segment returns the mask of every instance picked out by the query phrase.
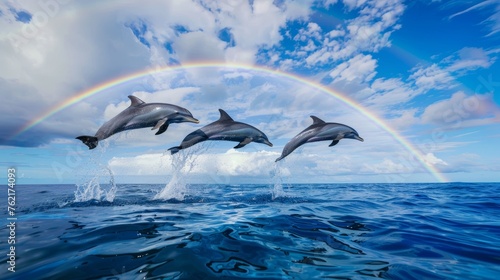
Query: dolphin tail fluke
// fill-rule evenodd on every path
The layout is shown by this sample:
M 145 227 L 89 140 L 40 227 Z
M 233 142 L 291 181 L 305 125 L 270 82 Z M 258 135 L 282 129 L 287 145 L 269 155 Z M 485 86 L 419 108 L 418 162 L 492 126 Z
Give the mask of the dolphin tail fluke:
M 94 149 L 98 144 L 98 138 L 93 136 L 80 136 L 75 138 L 78 139 L 82 141 L 83 143 L 89 147 L 89 149 Z
M 175 146 L 177 147 L 173 147 L 168 149 L 171 153 L 172 155 L 178 152 L 182 149 L 181 146 Z

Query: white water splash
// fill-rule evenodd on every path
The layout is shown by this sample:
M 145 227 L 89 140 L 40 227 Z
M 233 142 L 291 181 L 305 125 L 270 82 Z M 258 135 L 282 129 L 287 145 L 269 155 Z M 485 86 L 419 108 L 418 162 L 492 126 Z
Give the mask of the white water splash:
M 274 169 L 272 172 L 273 184 L 274 182 L 273 187 L 271 191 L 272 197 L 273 200 L 279 197 L 286 197 L 287 195 L 283 188 L 283 180 L 284 174 L 288 173 L 285 171 L 289 171 L 285 168 L 281 166 L 282 162 L 278 162 L 274 165 Z
M 170 180 L 166 185 L 154 198 L 156 200 L 164 200 L 175 199 L 180 201 L 184 200 L 188 192 L 186 177 L 189 173 L 196 165 L 196 160 L 199 155 L 207 150 L 211 146 L 208 141 L 199 144 L 183 150 L 181 150 L 177 153 L 171 156 L 172 159 L 171 163 L 172 167 L 172 176 Z
M 77 189 L 75 192 L 75 197 L 74 202 L 83 202 L 92 200 L 113 202 L 114 198 L 115 198 L 117 189 L 114 178 L 114 175 L 109 167 L 105 167 L 100 173 L 94 175 L 94 177 L 89 181 L 83 184 L 77 185 Z M 109 175 L 109 188 L 103 188 L 100 182 L 101 178 Z
M 83 202 L 92 200 L 113 202 L 116 195 L 117 189 L 113 172 L 108 166 L 104 166 L 101 164 L 103 156 L 109 145 L 109 141 L 101 141 L 96 150 L 92 151 L 87 165 L 86 166 L 86 170 L 83 180 L 84 182 L 80 184 L 76 184 L 77 188 L 74 193 L 75 195 L 74 202 Z M 108 184 L 103 184 L 100 182 L 104 179 L 109 178 Z M 84 179 L 89 177 L 90 173 L 91 178 L 90 180 Z M 108 185 L 108 187 L 104 186 Z

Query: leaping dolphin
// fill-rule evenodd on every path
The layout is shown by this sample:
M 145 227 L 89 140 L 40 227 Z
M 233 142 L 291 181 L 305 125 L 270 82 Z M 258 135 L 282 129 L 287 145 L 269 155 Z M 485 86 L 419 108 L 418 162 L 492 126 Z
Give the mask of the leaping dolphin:
M 340 140 L 344 138 L 355 139 L 360 141 L 364 141 L 354 129 L 350 127 L 343 124 L 335 123 L 327 123 L 315 116 L 310 116 L 313 120 L 313 124 L 308 127 L 301 132 L 289 141 L 285 146 L 280 157 L 276 159 L 276 162 L 286 157 L 287 156 L 300 146 L 306 143 L 321 141 L 326 141 L 333 140 L 329 147 L 336 145 Z
M 191 113 L 186 109 L 175 105 L 163 103 L 146 103 L 135 96 L 129 95 L 128 97 L 131 101 L 131 105 L 126 109 L 117 115 L 100 127 L 94 136 L 80 136 L 75 138 L 80 140 L 91 149 L 93 149 L 98 145 L 98 141 L 108 138 L 112 135 L 122 131 L 149 127 L 153 127 L 152 130 L 157 129 L 156 135 L 161 134 L 167 130 L 169 124 L 174 123 L 187 122 L 200 123 L 197 119 L 193 117 Z
M 175 154 L 182 149 L 185 149 L 203 141 L 212 140 L 216 140 L 235 141 L 240 143 L 234 147 L 236 149 L 241 148 L 251 142 L 263 143 L 272 147 L 273 146 L 265 134 L 253 126 L 243 123 L 234 121 L 224 110 L 219 109 L 220 114 L 220 118 L 216 121 L 209 124 L 187 135 L 179 146 L 170 148 L 171 154 Z

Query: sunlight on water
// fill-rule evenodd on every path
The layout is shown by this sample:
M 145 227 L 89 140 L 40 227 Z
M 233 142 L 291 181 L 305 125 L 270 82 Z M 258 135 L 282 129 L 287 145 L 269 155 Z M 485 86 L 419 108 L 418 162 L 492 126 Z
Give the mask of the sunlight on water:
M 183 150 L 180 150 L 177 154 L 171 155 L 172 176 L 170 180 L 166 185 L 154 198 L 156 200 L 165 200 L 174 199 L 182 201 L 188 193 L 187 182 L 186 180 L 188 175 L 196 165 L 196 160 L 200 154 L 202 154 L 208 150 L 210 146 L 207 141 Z
M 74 194 L 74 202 L 83 202 L 92 200 L 113 202 L 116 195 L 117 189 L 113 172 L 109 167 L 101 164 L 103 156 L 109 145 L 109 141 L 101 141 L 99 144 L 95 152 L 90 154 L 89 163 L 86 167 L 82 180 L 84 183 L 76 184 L 77 188 Z M 105 180 L 109 178 L 108 184 L 102 184 L 100 180 Z M 105 189 L 104 185 L 108 185 L 109 187 Z M 87 178 L 91 177 L 90 180 Z

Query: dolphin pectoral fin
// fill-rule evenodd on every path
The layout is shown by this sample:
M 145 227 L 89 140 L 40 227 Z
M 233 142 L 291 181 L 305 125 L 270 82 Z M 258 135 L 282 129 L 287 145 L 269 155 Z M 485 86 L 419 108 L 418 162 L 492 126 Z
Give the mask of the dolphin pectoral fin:
M 163 118 L 165 119 L 160 119 L 157 123 L 151 130 L 154 130 L 160 128 L 163 124 L 164 126 L 165 122 L 169 119 L 167 118 Z
M 328 146 L 330 147 L 334 146 L 339 143 L 339 140 L 333 140 L 331 144 Z
M 159 129 L 155 134 L 156 135 L 162 134 L 162 133 L 166 131 L 169 125 L 167 122 L 166 124 L 162 125 Z
M 236 149 L 241 148 L 250 143 L 251 141 L 252 143 L 252 138 L 246 137 L 248 138 L 246 138 L 233 148 Z
M 80 140 L 86 145 L 90 148 L 88 149 L 94 149 L 98 144 L 98 139 L 97 137 L 89 136 L 78 136 L 80 137 L 76 137 L 76 139 Z

